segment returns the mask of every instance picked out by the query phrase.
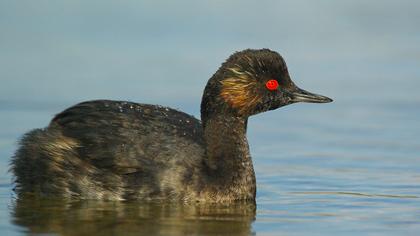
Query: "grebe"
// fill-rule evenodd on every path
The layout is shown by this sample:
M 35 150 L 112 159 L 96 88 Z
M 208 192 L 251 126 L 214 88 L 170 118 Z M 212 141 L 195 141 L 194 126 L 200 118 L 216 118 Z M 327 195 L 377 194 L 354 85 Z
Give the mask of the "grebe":
M 331 102 L 330 98 L 308 92 L 297 87 L 290 78 L 285 61 L 278 53 L 267 49 L 255 50 L 247 49 L 233 54 L 221 66 L 208 82 L 205 88 L 201 105 L 201 121 L 185 113 L 166 107 L 121 101 L 101 100 L 83 102 L 65 110 L 54 117 L 47 128 L 31 130 L 21 139 L 19 148 L 12 158 L 11 169 L 15 177 L 16 191 L 18 195 L 29 194 L 51 197 L 86 199 L 125 200 L 131 199 L 150 200 L 169 200 L 215 202 L 229 202 L 239 200 L 255 200 L 256 190 L 256 180 L 246 135 L 247 121 L 249 116 L 298 102 L 324 103 Z

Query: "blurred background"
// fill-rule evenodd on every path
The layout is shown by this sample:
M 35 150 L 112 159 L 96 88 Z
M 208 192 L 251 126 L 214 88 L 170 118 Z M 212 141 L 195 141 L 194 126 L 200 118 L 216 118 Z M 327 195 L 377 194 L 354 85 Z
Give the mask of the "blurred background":
M 299 104 L 255 116 L 250 119 L 248 135 L 257 174 L 258 194 L 255 220 L 248 224 L 244 234 L 271 235 L 306 235 L 362 234 L 371 235 L 416 235 L 420 230 L 420 92 L 420 2 L 413 0 L 391 1 L 387 0 L 317 1 L 238 1 L 125 1 L 45 1 L 18 1 L 0 0 L 0 201 L 4 203 L 0 210 L 0 234 L 17 235 L 32 231 L 30 225 L 16 223 L 11 181 L 8 164 L 19 137 L 30 129 L 46 126 L 53 115 L 73 104 L 89 99 L 116 99 L 170 106 L 199 117 L 199 108 L 202 92 L 207 81 L 227 57 L 236 51 L 248 48 L 269 48 L 278 52 L 286 59 L 292 79 L 302 88 L 334 98 L 334 103 L 321 105 Z M 39 232 L 56 232 L 47 227 Z

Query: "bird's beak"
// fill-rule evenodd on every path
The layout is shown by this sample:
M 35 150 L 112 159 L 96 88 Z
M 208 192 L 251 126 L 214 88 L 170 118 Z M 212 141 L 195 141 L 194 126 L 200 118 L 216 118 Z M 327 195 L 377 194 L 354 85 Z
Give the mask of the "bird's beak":
M 296 90 L 292 92 L 291 93 L 291 101 L 294 102 L 298 102 L 317 103 L 328 103 L 333 101 L 332 99 L 325 96 L 320 95 L 312 93 L 309 92 L 304 90 L 297 87 L 296 86 Z

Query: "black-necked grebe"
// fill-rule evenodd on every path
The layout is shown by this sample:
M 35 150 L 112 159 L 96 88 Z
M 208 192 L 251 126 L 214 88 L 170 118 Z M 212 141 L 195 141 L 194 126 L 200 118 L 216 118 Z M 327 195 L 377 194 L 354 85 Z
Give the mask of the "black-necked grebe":
M 56 115 L 47 128 L 34 130 L 26 134 L 22 139 L 18 150 L 12 159 L 12 170 L 15 176 L 16 190 L 18 195 L 30 193 L 42 196 L 87 199 L 158 199 L 212 202 L 226 202 L 238 200 L 255 200 L 256 186 L 255 176 L 246 136 L 247 120 L 249 116 L 298 102 L 326 103 L 333 101 L 329 98 L 310 93 L 297 87 L 291 80 L 284 59 L 277 53 L 268 49 L 256 50 L 249 49 L 232 54 L 208 82 L 205 88 L 201 105 L 201 121 L 185 113 L 169 108 L 159 106 L 117 101 L 101 100 L 84 102 L 71 107 Z

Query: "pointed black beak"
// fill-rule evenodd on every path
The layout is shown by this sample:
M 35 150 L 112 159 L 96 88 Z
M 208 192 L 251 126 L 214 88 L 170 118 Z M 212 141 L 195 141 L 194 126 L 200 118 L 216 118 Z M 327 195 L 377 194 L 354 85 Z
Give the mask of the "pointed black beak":
M 312 93 L 309 92 L 299 88 L 291 93 L 292 102 L 298 102 L 317 103 L 328 103 L 333 101 L 332 99 L 325 96 L 320 95 Z

